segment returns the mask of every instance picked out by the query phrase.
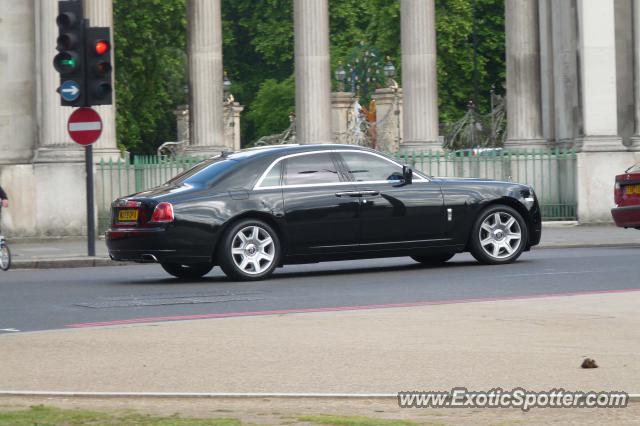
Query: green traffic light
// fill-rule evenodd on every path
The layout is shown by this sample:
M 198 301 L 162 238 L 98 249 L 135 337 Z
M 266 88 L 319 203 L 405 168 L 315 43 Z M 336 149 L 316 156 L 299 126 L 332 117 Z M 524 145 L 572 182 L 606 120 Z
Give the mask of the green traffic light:
M 78 60 L 78 53 L 71 51 L 63 51 L 58 54 L 54 59 L 54 66 L 57 71 L 63 75 L 66 75 L 75 72 L 80 65 L 80 63 Z

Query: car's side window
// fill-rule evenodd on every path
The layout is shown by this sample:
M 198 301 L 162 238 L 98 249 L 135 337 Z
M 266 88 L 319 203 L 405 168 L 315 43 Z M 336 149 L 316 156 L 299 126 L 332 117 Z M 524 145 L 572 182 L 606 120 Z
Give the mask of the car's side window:
M 403 179 L 402 167 L 389 161 L 377 156 L 364 153 L 354 152 L 341 152 L 340 154 L 350 173 L 356 182 L 378 181 L 398 181 Z
M 321 153 L 304 155 L 291 157 L 286 160 L 285 185 L 289 186 L 293 185 L 326 184 L 339 183 L 340 179 L 338 171 L 331 157 L 331 153 Z
M 282 162 L 279 162 L 274 165 L 266 175 L 262 181 L 260 185 L 263 187 L 281 186 L 281 178 Z

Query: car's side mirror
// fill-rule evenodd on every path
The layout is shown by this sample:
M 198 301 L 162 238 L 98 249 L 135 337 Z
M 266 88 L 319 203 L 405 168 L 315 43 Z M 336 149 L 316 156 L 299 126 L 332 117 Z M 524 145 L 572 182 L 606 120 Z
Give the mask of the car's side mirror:
M 403 179 L 405 184 L 411 184 L 412 182 L 413 173 L 412 169 L 405 165 L 403 167 Z

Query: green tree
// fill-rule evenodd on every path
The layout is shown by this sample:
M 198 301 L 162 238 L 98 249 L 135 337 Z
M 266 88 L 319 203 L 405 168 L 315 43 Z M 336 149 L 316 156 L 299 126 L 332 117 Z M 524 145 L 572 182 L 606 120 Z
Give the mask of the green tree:
M 293 75 L 280 83 L 274 79 L 267 80 L 262 83 L 253 103 L 251 111 L 245 115 L 245 119 L 255 122 L 257 134 L 263 135 L 268 135 L 275 134 L 285 129 L 290 125 L 289 114 L 295 111 L 295 81 Z
M 118 140 L 121 146 L 135 152 L 152 152 L 159 143 L 175 138 L 175 118 L 172 112 L 177 105 L 187 102 L 183 88 L 186 83 L 186 0 L 114 0 Z M 232 91 L 237 100 L 246 107 L 242 122 L 243 145 L 256 140 L 261 136 L 281 131 L 288 126 L 294 68 L 293 0 L 222 0 L 225 69 L 233 83 Z M 473 96 L 473 3 L 468 0 L 436 0 L 438 79 L 441 122 L 451 122 L 463 116 L 468 102 Z M 330 0 L 331 62 L 333 72 L 339 60 L 346 64 L 349 52 L 362 42 L 378 49 L 383 57 L 390 56 L 398 71 L 397 79 L 401 81 L 400 0 Z M 505 75 L 504 46 L 504 0 L 476 0 L 478 51 L 479 112 L 488 112 L 489 91 L 494 84 L 500 93 Z
M 165 141 L 176 140 L 176 121 L 172 111 L 177 105 L 185 103 L 186 67 L 186 17 L 185 0 L 114 0 L 115 83 L 117 110 L 117 130 L 119 146 L 134 152 L 153 152 L 158 145 Z

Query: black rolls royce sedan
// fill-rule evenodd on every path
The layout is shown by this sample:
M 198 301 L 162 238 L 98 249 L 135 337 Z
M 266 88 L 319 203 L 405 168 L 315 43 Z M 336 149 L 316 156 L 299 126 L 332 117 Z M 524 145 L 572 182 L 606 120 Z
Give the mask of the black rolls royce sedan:
M 200 278 L 218 264 L 229 278 L 240 280 L 258 280 L 271 274 L 276 267 L 286 264 L 369 258 L 407 256 L 428 266 L 444 263 L 458 253 L 468 251 L 480 262 L 486 264 L 511 263 L 541 240 L 541 215 L 536 195 L 530 186 L 515 183 L 475 179 L 434 178 L 417 172 L 374 150 L 348 145 L 282 145 L 222 154 L 202 162 L 159 187 L 118 199 L 112 203 L 112 224 L 105 237 L 111 258 L 122 261 L 157 262 L 170 274 L 182 278 Z

